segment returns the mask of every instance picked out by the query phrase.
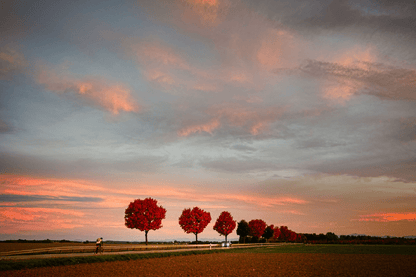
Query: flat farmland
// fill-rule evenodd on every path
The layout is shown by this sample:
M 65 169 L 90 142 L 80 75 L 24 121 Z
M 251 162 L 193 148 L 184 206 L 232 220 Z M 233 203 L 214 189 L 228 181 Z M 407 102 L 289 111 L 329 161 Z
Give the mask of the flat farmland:
M 333 254 L 291 253 L 215 253 L 200 255 L 178 256 L 148 259 L 85 264 L 38 268 L 1 272 L 7 276 L 98 276 L 201 276 L 416 276 L 416 255 L 359 254 Z
M 121 276 L 252 276 L 399 276 L 416 276 L 416 246 L 401 246 L 329 245 L 289 245 L 264 248 L 248 249 L 231 249 L 218 253 L 198 254 L 149 258 L 139 258 L 140 255 L 133 255 L 127 260 L 108 261 L 102 262 L 80 260 L 68 265 L 54 266 L 5 271 L 1 272 L 5 276 Z M 53 261 L 47 264 L 53 265 Z

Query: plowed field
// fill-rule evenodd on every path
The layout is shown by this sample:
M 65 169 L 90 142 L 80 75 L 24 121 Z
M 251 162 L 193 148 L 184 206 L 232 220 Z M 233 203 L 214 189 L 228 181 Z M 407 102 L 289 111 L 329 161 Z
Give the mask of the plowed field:
M 347 254 L 310 254 L 252 253 L 219 253 L 213 254 L 182 256 L 176 256 L 161 258 L 86 264 L 73 265 L 2 272 L 2 276 L 54 276 L 75 276 L 79 277 L 84 276 L 92 277 L 97 276 L 191 276 L 416 276 L 416 255 Z

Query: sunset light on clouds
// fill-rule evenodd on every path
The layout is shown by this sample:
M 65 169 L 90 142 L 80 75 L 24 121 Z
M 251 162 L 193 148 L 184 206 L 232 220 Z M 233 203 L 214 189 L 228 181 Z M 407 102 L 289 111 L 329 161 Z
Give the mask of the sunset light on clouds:
M 197 206 L 210 212 L 213 220 L 199 236 L 201 240 L 219 238 L 212 226 L 222 211 L 228 211 L 237 220 L 263 219 L 267 224 L 285 225 L 297 233 L 322 233 L 403 236 L 416 234 L 416 4 L 411 1 L 380 1 L 330 0 L 326 1 L 214 0 L 95 1 L 79 2 L 55 1 L 6 1 L 1 10 L 0 71 L 0 239 L 92 239 L 142 241 L 142 233 L 124 226 L 124 212 L 131 200 L 152 197 L 168 211 L 162 228 L 151 234 L 150 240 L 194 239 L 180 228 L 178 219 L 183 209 Z M 228 239 L 238 238 L 234 231 Z

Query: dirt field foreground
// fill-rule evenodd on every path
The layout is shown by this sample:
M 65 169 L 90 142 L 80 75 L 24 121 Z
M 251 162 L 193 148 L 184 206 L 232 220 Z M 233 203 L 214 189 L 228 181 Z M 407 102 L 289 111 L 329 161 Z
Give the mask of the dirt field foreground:
M 107 262 L 103 263 L 84 264 L 0 272 L 4 276 L 55 276 L 86 276 L 90 277 L 97 276 L 191 276 L 416 276 L 416 255 L 346 254 L 292 254 L 270 253 L 266 254 L 246 253 L 219 253 L 213 254 L 182 256 L 126 261 Z

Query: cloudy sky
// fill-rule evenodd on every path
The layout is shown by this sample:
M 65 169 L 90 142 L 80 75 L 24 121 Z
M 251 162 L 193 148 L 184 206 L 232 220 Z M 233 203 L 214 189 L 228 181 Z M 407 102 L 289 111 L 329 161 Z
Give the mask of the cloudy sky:
M 416 2 L 406 0 L 326 0 L 272 1 L 237 0 L 67 1 L 62 0 L 1 2 L 0 75 L 0 239 L 94 239 L 99 236 L 107 240 L 144 240 L 144 233 L 124 227 L 124 212 L 131 200 L 152 197 L 168 210 L 161 229 L 149 232 L 149 240 L 195 238 L 184 233 L 177 222 L 183 209 L 197 206 L 210 212 L 213 220 L 199 238 L 219 238 L 213 227 L 220 213 L 226 209 L 238 220 L 264 219 L 267 224 L 284 225 L 297 232 L 404 236 L 416 233 Z

